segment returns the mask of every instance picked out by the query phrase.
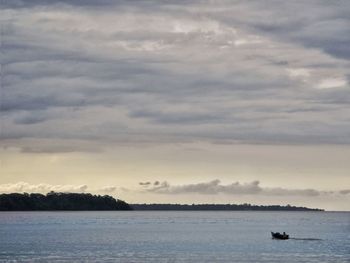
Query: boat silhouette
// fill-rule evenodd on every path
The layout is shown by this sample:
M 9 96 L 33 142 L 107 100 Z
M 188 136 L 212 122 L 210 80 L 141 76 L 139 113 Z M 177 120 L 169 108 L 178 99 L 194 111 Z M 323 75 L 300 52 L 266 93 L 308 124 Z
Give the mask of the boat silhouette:
M 278 239 L 285 240 L 289 239 L 289 235 L 287 235 L 284 231 L 283 234 L 281 234 L 278 232 L 271 232 L 272 238 L 274 239 Z

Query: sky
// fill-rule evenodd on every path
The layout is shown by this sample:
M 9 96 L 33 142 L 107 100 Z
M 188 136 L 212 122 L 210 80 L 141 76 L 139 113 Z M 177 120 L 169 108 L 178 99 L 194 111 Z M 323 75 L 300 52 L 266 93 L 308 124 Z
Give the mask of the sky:
M 332 1 L 213 1 L 193 1 L 31 0 L 6 0 L 1 2 L 1 63 L 0 192 L 46 192 L 51 191 L 88 192 L 113 195 L 130 203 L 240 203 L 293 205 L 323 208 L 329 210 L 350 210 L 350 2 L 346 0 Z

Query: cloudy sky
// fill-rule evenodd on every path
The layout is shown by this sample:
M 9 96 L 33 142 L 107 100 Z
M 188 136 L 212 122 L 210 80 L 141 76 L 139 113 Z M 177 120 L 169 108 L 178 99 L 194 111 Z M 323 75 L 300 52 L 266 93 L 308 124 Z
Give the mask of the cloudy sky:
M 111 194 L 130 202 L 224 203 L 285 204 L 302 205 L 337 210 L 350 210 L 350 2 L 346 0 L 332 1 L 189 1 L 35 0 L 6 0 L 1 2 L 1 163 L 0 192 L 13 192 L 80 191 Z

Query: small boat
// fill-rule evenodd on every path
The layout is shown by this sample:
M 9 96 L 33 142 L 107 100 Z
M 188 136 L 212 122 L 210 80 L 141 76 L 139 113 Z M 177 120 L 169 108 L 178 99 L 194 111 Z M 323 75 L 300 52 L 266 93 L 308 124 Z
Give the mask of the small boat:
M 285 240 L 289 239 L 289 235 L 287 235 L 284 231 L 283 234 L 281 234 L 278 232 L 271 232 L 272 238 L 274 239 L 278 239 Z

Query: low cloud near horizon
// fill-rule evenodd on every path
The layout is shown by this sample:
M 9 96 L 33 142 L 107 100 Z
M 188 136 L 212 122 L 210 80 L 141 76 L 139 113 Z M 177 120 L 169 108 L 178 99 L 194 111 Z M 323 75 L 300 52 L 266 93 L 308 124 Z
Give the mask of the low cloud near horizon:
M 278 187 L 261 187 L 259 181 L 255 181 L 248 183 L 244 183 L 236 182 L 229 184 L 222 184 L 220 180 L 218 179 L 207 182 L 192 184 L 172 185 L 165 181 L 162 182 L 156 181 L 153 184 L 149 182 L 145 183 L 147 184 L 141 182 L 140 185 L 143 186 L 144 191 L 149 192 L 163 194 L 194 194 L 213 195 L 217 194 L 240 195 L 254 195 L 289 196 L 309 196 L 309 197 L 322 195 L 337 194 L 346 195 L 350 193 L 350 190 L 330 191 L 322 191 L 314 189 L 294 189 Z
M 58 192 L 85 192 L 88 188 L 88 186 L 84 184 L 82 185 L 55 185 L 43 183 L 36 184 L 32 184 L 25 182 L 18 182 L 16 183 L 0 184 L 0 193 L 9 193 L 16 192 L 20 193 L 24 192 L 33 193 L 45 193 L 53 191 Z
M 25 193 L 23 192 L 32 193 L 47 193 L 52 191 L 57 192 L 65 192 L 78 193 L 82 193 L 90 191 L 100 193 L 114 193 L 118 188 L 114 186 L 108 186 L 94 189 L 89 187 L 85 184 L 80 185 L 60 184 L 55 185 L 46 183 L 32 184 L 25 182 L 18 182 L 16 183 L 0 184 L 0 193 Z
M 82 193 L 91 191 L 93 193 L 115 194 L 118 190 L 122 192 L 129 191 L 139 192 L 143 193 L 148 192 L 158 194 L 189 194 L 212 195 L 222 194 L 231 195 L 254 195 L 277 196 L 298 196 L 315 197 L 323 195 L 330 195 L 335 194 L 344 196 L 350 194 L 350 189 L 346 189 L 337 191 L 327 190 L 329 191 L 322 191 L 314 189 L 294 189 L 279 187 L 261 187 L 259 181 L 255 181 L 247 183 L 236 182 L 229 184 L 223 184 L 217 179 L 211 181 L 192 184 L 172 185 L 166 181 L 140 182 L 141 189 L 132 189 L 121 187 L 111 186 L 107 186 L 99 188 L 91 188 L 84 184 L 82 185 L 55 185 L 42 183 L 38 184 L 32 184 L 24 182 L 11 183 L 7 184 L 0 184 L 0 193 L 21 193 L 25 192 L 32 193 L 47 193 L 51 191 L 60 192 L 75 192 Z

